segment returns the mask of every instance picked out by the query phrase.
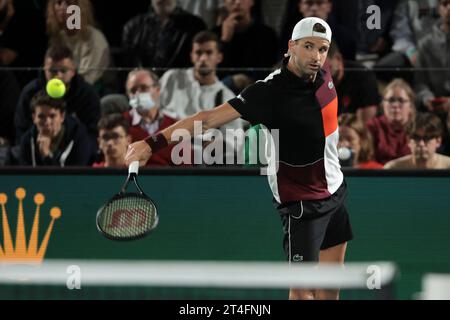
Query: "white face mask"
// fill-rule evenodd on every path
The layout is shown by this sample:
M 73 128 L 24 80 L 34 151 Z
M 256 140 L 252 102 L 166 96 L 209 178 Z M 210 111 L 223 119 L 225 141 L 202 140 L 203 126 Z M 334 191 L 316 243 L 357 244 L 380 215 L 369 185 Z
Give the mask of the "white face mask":
M 138 112 L 143 113 L 147 113 L 148 111 L 156 106 L 156 104 L 152 97 L 151 97 L 150 93 L 140 93 L 130 100 L 130 106 L 138 111 Z

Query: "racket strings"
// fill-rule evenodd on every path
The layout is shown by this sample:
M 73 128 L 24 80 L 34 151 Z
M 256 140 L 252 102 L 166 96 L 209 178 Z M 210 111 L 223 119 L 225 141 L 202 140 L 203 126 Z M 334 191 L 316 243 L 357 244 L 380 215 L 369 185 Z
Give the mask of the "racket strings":
M 99 221 L 100 228 L 109 235 L 116 238 L 134 238 L 143 235 L 155 227 L 157 220 L 156 209 L 153 203 L 146 199 L 138 196 L 132 196 L 128 195 L 115 199 L 103 208 Z

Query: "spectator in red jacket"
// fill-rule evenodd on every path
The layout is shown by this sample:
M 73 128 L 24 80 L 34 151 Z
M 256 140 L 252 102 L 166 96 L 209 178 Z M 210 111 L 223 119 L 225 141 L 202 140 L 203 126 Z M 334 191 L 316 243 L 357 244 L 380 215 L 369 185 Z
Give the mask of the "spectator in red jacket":
M 149 70 L 143 69 L 136 69 L 129 73 L 126 84 L 126 89 L 131 109 L 123 114 L 125 118 L 129 121 L 130 127 L 130 135 L 133 142 L 141 140 L 170 126 L 177 121 L 160 111 L 160 88 L 158 76 Z M 175 165 L 172 160 L 171 155 L 173 146 L 164 149 L 157 153 L 147 165 Z
M 412 153 L 408 145 L 409 141 L 406 129 L 411 122 L 415 115 L 415 94 L 409 85 L 404 80 L 398 79 L 394 79 L 386 88 L 383 95 L 382 109 L 384 114 L 367 122 L 367 126 L 371 133 L 374 139 L 375 149 L 375 160 L 380 163 L 384 164 L 391 160 L 396 159 Z
M 149 135 L 154 134 L 158 131 L 164 129 L 177 121 L 160 111 L 160 88 L 158 76 L 149 70 L 143 69 L 136 69 L 129 73 L 126 83 L 126 89 L 131 109 L 124 113 L 125 118 L 129 120 L 130 124 L 130 134 L 133 142 L 144 139 Z

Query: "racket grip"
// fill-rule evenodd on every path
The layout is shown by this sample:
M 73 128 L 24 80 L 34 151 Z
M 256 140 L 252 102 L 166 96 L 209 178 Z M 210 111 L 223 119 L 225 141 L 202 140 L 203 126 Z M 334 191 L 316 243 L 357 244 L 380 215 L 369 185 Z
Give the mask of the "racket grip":
M 139 161 L 133 161 L 129 166 L 129 174 L 136 174 L 137 176 L 139 169 Z

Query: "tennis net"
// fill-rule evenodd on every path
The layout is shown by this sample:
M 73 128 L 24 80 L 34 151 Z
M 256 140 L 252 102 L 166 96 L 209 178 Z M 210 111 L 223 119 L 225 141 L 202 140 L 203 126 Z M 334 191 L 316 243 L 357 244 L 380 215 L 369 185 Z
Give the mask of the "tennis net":
M 397 273 L 397 267 L 391 262 L 348 263 L 344 266 L 332 264 L 300 264 L 290 265 L 286 263 L 203 261 L 82 261 L 52 260 L 38 266 L 26 265 L 0 265 L 0 299 L 125 299 L 206 300 L 210 299 L 219 300 L 223 299 L 242 300 L 270 300 L 287 299 L 289 288 L 340 289 L 342 299 L 395 299 L 394 285 Z

